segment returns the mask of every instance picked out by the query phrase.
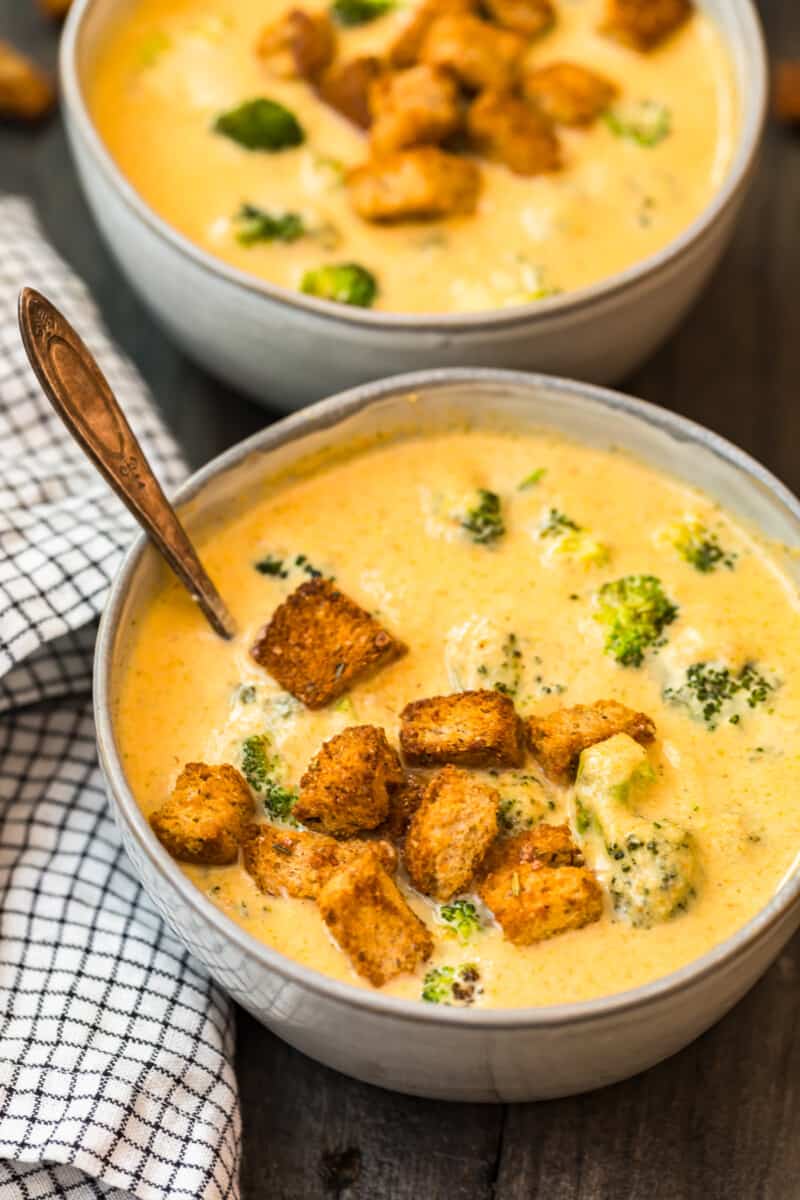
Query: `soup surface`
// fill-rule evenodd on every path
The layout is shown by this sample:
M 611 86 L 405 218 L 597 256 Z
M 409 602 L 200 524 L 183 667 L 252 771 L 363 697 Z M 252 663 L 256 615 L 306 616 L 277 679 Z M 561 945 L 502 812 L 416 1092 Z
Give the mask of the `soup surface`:
M 444 922 L 441 906 L 412 888 L 401 865 L 398 886 L 435 937 L 431 960 L 385 984 L 387 994 L 419 999 L 430 971 L 474 963 L 481 983 L 470 999 L 484 1006 L 540 1005 L 588 999 L 636 986 L 686 964 L 735 931 L 765 904 L 794 863 L 800 844 L 800 803 L 796 788 L 800 718 L 800 614 L 795 588 L 768 547 L 701 494 L 617 452 L 592 449 L 553 436 L 472 430 L 389 442 L 283 481 L 267 483 L 203 538 L 201 554 L 233 610 L 241 634 L 229 645 L 212 635 L 183 591 L 166 573 L 149 607 L 134 621 L 115 717 L 125 771 L 145 814 L 152 815 L 168 796 L 180 769 L 189 761 L 241 766 L 244 740 L 268 732 L 283 785 L 293 789 L 323 741 L 351 725 L 378 725 L 397 746 L 400 712 L 409 701 L 476 688 L 498 688 L 511 697 L 522 718 L 545 717 L 566 706 L 615 699 L 654 719 L 657 737 L 644 751 L 654 772 L 632 807 L 663 833 L 665 820 L 686 832 L 700 864 L 696 885 L 671 917 L 642 926 L 612 902 L 614 865 L 577 820 L 573 785 L 553 782 L 530 752 L 522 769 L 474 773 L 499 791 L 501 838 L 520 829 L 569 821 L 604 892 L 602 917 L 583 927 L 527 946 L 513 945 L 468 888 L 479 921 L 457 931 Z M 312 570 L 319 570 L 406 644 L 409 650 L 326 707 L 313 712 L 287 694 L 249 655 L 259 628 Z M 185 865 L 190 879 L 239 925 L 291 958 L 357 986 L 367 986 L 331 936 L 314 901 L 262 894 L 240 863 L 218 867 Z M 671 607 L 658 636 L 650 644 L 612 641 L 614 630 L 600 620 L 604 585 L 642 575 L 655 577 Z M 463 516 L 480 487 L 497 494 L 503 530 L 477 542 Z M 692 689 L 690 667 L 706 663 L 705 690 Z
M 598 32 L 606 0 L 560 0 L 555 27 L 532 42 L 527 58 L 533 68 L 566 61 L 590 68 L 612 82 L 619 92 L 609 110 L 584 127 L 558 127 L 562 169 L 533 175 L 515 174 L 500 162 L 480 160 L 481 189 L 475 213 L 378 225 L 353 212 L 346 172 L 364 163 L 368 152 L 366 134 L 322 101 L 305 81 L 276 77 L 254 51 L 262 29 L 286 10 L 285 0 L 134 0 L 102 49 L 88 92 L 98 129 L 124 174 L 152 208 L 189 239 L 233 266 L 293 290 L 302 287 L 306 273 L 327 264 L 356 263 L 370 272 L 377 284 L 376 307 L 399 312 L 458 312 L 516 305 L 594 283 L 643 259 L 681 233 L 709 202 L 728 170 L 738 122 L 738 109 L 727 52 L 713 23 L 700 11 L 656 48 L 644 53 Z M 275 153 L 249 150 L 213 129 L 218 115 L 258 96 L 279 101 L 300 121 L 306 140 Z M 402 3 L 374 22 L 337 31 L 340 58 L 384 53 L 414 14 L 415 5 Z M 304 233 L 271 230 L 269 241 L 236 219 L 244 204 L 278 218 L 294 213 Z

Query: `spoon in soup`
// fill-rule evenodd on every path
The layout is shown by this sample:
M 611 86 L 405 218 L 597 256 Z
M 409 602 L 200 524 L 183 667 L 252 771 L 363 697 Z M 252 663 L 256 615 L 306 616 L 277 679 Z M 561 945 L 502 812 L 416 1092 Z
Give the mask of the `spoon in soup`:
M 177 515 L 158 482 L 107 381 L 90 351 L 63 315 L 43 295 L 28 287 L 20 293 L 18 319 L 24 348 L 43 391 L 72 435 L 139 523 L 196 602 L 215 633 L 229 640 L 237 631 L 232 616 L 202 564 L 197 553 Z

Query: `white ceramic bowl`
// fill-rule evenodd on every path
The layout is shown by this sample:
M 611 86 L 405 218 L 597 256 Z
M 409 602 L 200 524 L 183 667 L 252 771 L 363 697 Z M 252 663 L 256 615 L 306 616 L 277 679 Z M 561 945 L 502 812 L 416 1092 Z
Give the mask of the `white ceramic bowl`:
M 397 999 L 332 980 L 289 959 L 243 932 L 190 883 L 154 836 L 127 785 L 116 742 L 112 715 L 124 659 L 126 632 L 151 591 L 156 574 L 156 554 L 141 536 L 127 555 L 116 580 L 101 625 L 96 657 L 95 704 L 100 760 L 126 848 L 150 897 L 181 939 L 235 999 L 286 1041 L 325 1063 L 369 1082 L 409 1093 L 458 1100 L 530 1100 L 575 1093 L 614 1082 L 642 1070 L 682 1048 L 724 1014 L 762 974 L 800 923 L 800 875 L 792 873 L 768 905 L 737 933 L 688 966 L 647 986 L 599 1000 L 550 1007 L 498 1010 L 459 1009 Z M 178 496 L 190 529 L 214 516 L 259 480 L 331 444 L 343 445 L 377 433 L 473 425 L 523 429 L 551 428 L 593 445 L 623 447 L 642 459 L 704 489 L 739 516 L 790 547 L 800 547 L 800 504 L 777 480 L 744 453 L 698 425 L 645 403 L 587 385 L 513 372 L 463 370 L 421 373 L 362 387 L 316 405 L 265 430 L 221 456 L 185 483 Z M 800 563 L 787 564 L 800 581 Z
M 85 83 L 107 29 L 130 0 L 75 0 L 62 41 L 61 80 L 68 133 L 82 182 L 100 229 L 131 284 L 180 346 L 210 371 L 261 400 L 290 409 L 344 387 L 397 372 L 430 367 L 469 365 L 536 369 L 604 383 L 623 378 L 667 336 L 692 303 L 728 243 L 756 158 L 765 109 L 766 69 L 762 35 L 752 0 L 698 0 L 720 26 L 732 58 L 742 109 L 739 137 L 727 178 L 703 213 L 662 251 L 595 285 L 530 305 L 496 311 L 426 317 L 347 308 L 281 288 L 234 269 L 191 243 L 152 211 L 118 170 L 94 127 L 85 102 Z

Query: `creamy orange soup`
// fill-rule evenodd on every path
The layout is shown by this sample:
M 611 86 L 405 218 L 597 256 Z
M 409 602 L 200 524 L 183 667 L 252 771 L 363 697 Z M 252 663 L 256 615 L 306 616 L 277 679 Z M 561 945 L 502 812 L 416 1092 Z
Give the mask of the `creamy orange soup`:
M 570 821 L 605 892 L 605 913 L 596 923 L 530 946 L 511 945 L 479 904 L 480 925 L 461 938 L 443 922 L 440 906 L 411 888 L 401 866 L 399 887 L 436 938 L 433 958 L 415 973 L 400 975 L 385 986 L 386 994 L 419 999 L 429 970 L 476 963 L 483 988 L 475 1003 L 487 1006 L 543 1005 L 602 996 L 645 983 L 689 962 L 735 931 L 767 902 L 794 863 L 800 842 L 797 729 L 800 725 L 800 614 L 797 593 L 772 549 L 703 495 L 619 453 L 586 448 L 549 435 L 469 431 L 395 441 L 328 465 L 306 476 L 263 485 L 201 543 L 202 556 L 231 606 L 241 633 L 230 645 L 215 637 L 178 584 L 167 576 L 134 625 L 115 716 L 125 772 L 146 815 L 162 804 L 186 761 L 241 765 L 244 739 L 269 732 L 285 786 L 294 787 L 323 740 L 352 724 L 380 725 L 397 746 L 399 713 L 409 700 L 504 682 L 523 718 L 612 697 L 654 718 L 658 736 L 645 752 L 655 775 L 633 805 L 644 821 L 674 822 L 690 836 L 700 869 L 696 890 L 674 916 L 637 928 L 610 902 L 610 865 L 576 826 L 573 788 L 551 784 L 530 755 L 521 772 L 481 773 L 501 794 L 501 837 L 515 824 Z M 321 711 L 307 711 L 262 670 L 248 654 L 257 632 L 281 601 L 304 580 L 307 563 L 336 578 L 338 586 L 408 644 L 408 653 Z M 356 986 L 368 987 L 331 937 L 314 902 L 262 895 L 240 864 L 223 867 L 183 867 L 190 879 L 233 921 L 291 958 Z M 642 573 L 654 576 L 676 612 L 638 665 L 621 665 L 608 647 L 609 627 L 597 619 L 603 585 Z M 478 487 L 499 496 L 504 533 L 486 545 L 474 541 L 461 522 Z M 699 662 L 713 664 L 734 690 L 710 715 L 691 702 L 687 668 Z M 511 633 L 521 656 L 511 676 L 504 670 L 503 655 Z M 286 578 L 262 574 L 255 568 L 270 556 L 286 564 Z
M 729 166 L 738 123 L 738 108 L 728 56 L 715 25 L 700 12 L 655 50 L 643 54 L 598 33 L 603 0 L 560 0 L 556 28 L 532 43 L 529 55 L 534 66 L 568 59 L 609 77 L 621 92 L 611 111 L 625 122 L 646 102 L 663 131 L 644 146 L 602 117 L 587 128 L 559 128 L 564 167 L 555 173 L 522 178 L 498 163 L 481 162 L 483 188 L 475 215 L 386 226 L 370 224 L 352 212 L 344 180 L 347 170 L 366 160 L 366 135 L 318 99 L 307 83 L 273 77 L 253 51 L 261 29 L 287 9 L 283 0 L 133 0 L 103 47 L 89 85 L 90 105 L 100 133 L 124 174 L 153 209 L 189 239 L 232 266 L 293 290 L 300 287 L 305 273 L 323 265 L 354 261 L 373 273 L 378 285 L 376 307 L 399 312 L 461 312 L 516 305 L 597 282 L 661 249 L 695 219 L 719 188 Z M 277 100 L 292 110 L 306 133 L 304 144 L 275 153 L 251 152 L 212 130 L 217 115 L 257 96 Z M 245 203 L 275 214 L 298 213 L 308 233 L 294 241 L 240 244 L 235 215 Z M 391 13 L 366 25 L 338 32 L 341 56 L 384 52 L 414 12 L 414 3 L 399 3 Z

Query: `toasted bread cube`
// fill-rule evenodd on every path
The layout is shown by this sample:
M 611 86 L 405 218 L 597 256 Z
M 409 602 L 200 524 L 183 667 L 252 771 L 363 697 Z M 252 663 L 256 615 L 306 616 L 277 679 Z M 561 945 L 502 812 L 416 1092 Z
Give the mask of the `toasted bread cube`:
M 503 163 L 516 174 L 528 176 L 558 170 L 561 165 L 560 145 L 550 119 L 537 108 L 510 95 L 494 91 L 485 91 L 470 107 L 467 120 L 468 132 L 475 147 L 489 159 Z
M 477 12 L 478 0 L 423 0 L 391 46 L 389 52 L 389 60 L 392 66 L 400 68 L 410 66 L 417 62 L 422 45 L 430 28 L 436 20 L 446 15 L 462 15 Z
M 485 6 L 490 17 L 496 24 L 529 38 L 538 37 L 552 28 L 555 23 L 556 15 L 552 0 L 485 0 Z
M 603 893 L 593 873 L 586 869 L 572 866 L 550 867 L 542 866 L 537 862 L 524 862 L 502 868 L 484 877 L 478 885 L 478 894 L 490 910 L 509 941 L 519 945 L 529 945 L 567 931 L 578 929 L 601 918 L 603 910 Z
M 476 91 L 484 89 L 507 90 L 513 87 L 519 76 L 526 45 L 525 39 L 516 33 L 498 28 L 473 15 L 440 16 L 431 26 L 426 35 L 419 54 L 420 61 L 429 65 L 446 68 L 453 72 L 466 88 Z
M 655 724 L 647 714 L 633 710 L 614 700 L 600 700 L 589 706 L 581 705 L 559 709 L 546 716 L 529 718 L 527 725 L 528 741 L 533 754 L 549 778 L 560 783 L 569 783 L 574 779 L 580 755 L 583 750 L 616 734 L 625 733 L 644 746 L 655 739 Z
M 55 89 L 48 75 L 29 59 L 17 51 L 8 42 L 0 41 L 0 116 L 29 121 L 38 120 L 49 113 L 55 102 Z
M 412 818 L 405 843 L 404 861 L 411 881 L 418 890 L 439 900 L 447 900 L 467 889 L 498 834 L 497 814 L 500 797 L 496 790 L 469 773 L 454 766 L 446 766 L 430 781 L 419 807 Z
M 434 942 L 431 933 L 409 906 L 375 852 L 369 848 L 332 875 L 319 894 L 318 903 L 323 919 L 340 947 L 349 957 L 355 970 L 376 987 L 380 987 L 399 974 L 413 971 L 431 956 Z
M 369 99 L 370 91 L 374 83 L 381 76 L 382 68 L 380 60 L 374 56 L 363 56 L 332 66 L 322 77 L 318 86 L 319 95 L 329 105 L 361 129 L 368 129 L 372 120 Z
M 300 782 L 300 794 L 293 810 L 295 816 L 301 823 L 335 836 L 349 836 L 363 830 L 374 829 L 386 820 L 389 810 L 389 790 L 403 785 L 404 773 L 396 751 L 390 745 L 383 730 L 372 726 L 351 726 L 325 742 L 311 762 Z
M 641 51 L 650 51 L 675 32 L 688 20 L 694 10 L 691 0 L 606 0 L 605 16 L 601 28 L 602 32 Z
M 408 703 L 401 713 L 400 743 L 405 758 L 410 765 L 426 766 L 450 763 L 473 767 L 519 767 L 524 759 L 523 729 L 510 698 L 494 690 L 481 690 L 428 698 Z
M 322 887 L 337 870 L 357 857 L 366 849 L 373 850 L 387 871 L 394 872 L 397 862 L 396 852 L 387 842 L 358 839 L 339 841 L 320 833 L 278 827 L 267 822 L 249 826 L 243 841 L 243 864 L 261 891 L 269 895 L 308 899 L 316 899 Z
M 317 80 L 330 65 L 335 53 L 335 32 L 332 24 L 326 13 L 310 14 L 301 9 L 291 9 L 263 30 L 256 45 L 256 53 L 271 73 L 279 78 L 300 78 L 310 81 Z
M 538 863 L 541 867 L 583 866 L 583 855 L 573 840 L 570 829 L 566 824 L 556 825 L 543 823 L 531 830 L 511 837 L 499 838 L 490 849 L 481 867 L 481 874 L 487 875 L 504 868 L 517 866 L 522 863 Z
M 536 103 L 553 122 L 569 126 L 584 126 L 590 124 L 607 108 L 616 95 L 618 90 L 615 84 L 605 77 L 587 68 L 571 62 L 556 62 L 527 73 L 523 81 L 523 87 L 526 97 Z
M 253 658 L 286 690 L 311 709 L 321 708 L 348 690 L 353 683 L 405 653 L 406 647 L 391 635 L 368 613 L 341 592 L 331 580 L 315 578 L 301 585 L 279 607 L 259 634 L 251 652 Z
M 376 834 L 393 842 L 401 842 L 405 837 L 412 819 L 422 801 L 428 781 L 408 772 L 400 786 L 391 788 L 389 792 L 389 806 L 386 820 L 376 829 Z
M 380 156 L 351 171 L 348 181 L 351 202 L 356 212 L 367 220 L 386 223 L 406 220 L 431 219 L 474 212 L 480 188 L 480 173 L 477 164 L 433 147 L 422 147 Z
M 254 810 L 252 795 L 244 777 L 231 765 L 211 766 L 201 763 L 189 763 L 181 771 L 171 795 L 150 818 L 150 823 L 157 837 L 173 857 L 180 861 L 208 865 L 224 865 L 236 861 L 239 847 Z
M 372 119 L 370 140 L 373 152 L 378 155 L 416 145 L 439 142 L 457 130 L 461 122 L 461 107 L 458 87 L 453 76 L 444 70 L 419 64 L 406 70 L 383 74 L 371 85 L 369 101 Z

